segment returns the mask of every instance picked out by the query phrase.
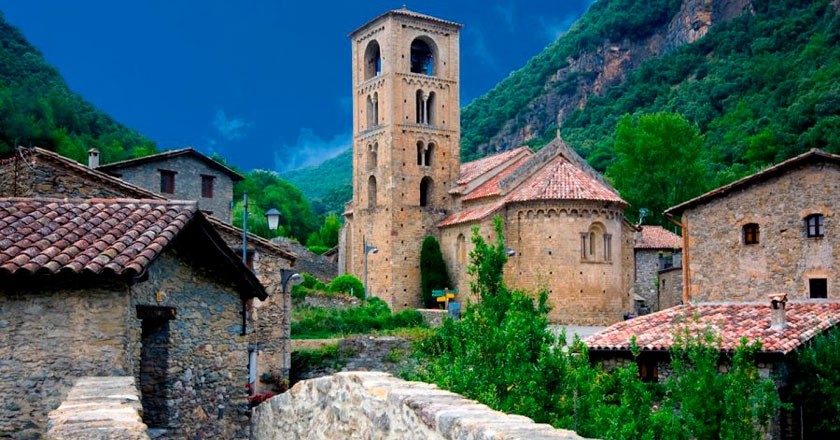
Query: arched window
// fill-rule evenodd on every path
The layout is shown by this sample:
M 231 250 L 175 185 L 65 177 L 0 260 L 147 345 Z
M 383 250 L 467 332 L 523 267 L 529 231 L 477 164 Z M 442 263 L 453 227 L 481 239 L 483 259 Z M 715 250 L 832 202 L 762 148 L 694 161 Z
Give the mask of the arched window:
M 410 63 L 411 61 L 410 72 L 432 76 L 434 75 L 435 66 L 433 42 L 426 38 L 416 38 L 411 44 L 411 50 Z
M 426 114 L 425 123 L 430 125 L 434 125 L 435 121 L 435 104 L 436 92 L 430 92 L 426 101 Z
M 376 180 L 374 176 L 370 176 L 368 180 L 368 209 L 375 209 L 377 202 L 377 185 Z
M 416 106 L 416 123 L 419 124 L 423 123 L 425 118 L 424 111 L 426 110 L 424 109 L 425 101 L 424 94 L 422 90 L 417 90 L 415 95 L 416 101 L 415 100 Z
M 605 228 L 599 223 L 593 223 L 587 232 L 581 234 L 581 259 L 589 261 L 611 261 L 611 235 L 605 233 Z
M 458 264 L 466 264 L 466 242 L 464 234 L 459 234 L 457 238 L 456 251 L 456 256 Z
M 427 176 L 421 180 L 420 187 L 420 197 L 419 201 L 421 207 L 427 206 L 432 197 L 433 183 L 432 179 Z
M 423 166 L 423 163 L 425 150 L 425 146 L 423 142 L 418 140 L 417 145 L 417 165 Z
M 368 172 L 376 168 L 378 163 L 378 143 L 371 144 L 368 145 L 368 153 L 367 164 Z
M 433 143 L 429 143 L 426 147 L 424 154 L 424 158 L 423 165 L 429 167 L 433 166 L 432 165 L 432 159 L 433 151 L 435 146 Z
M 366 80 L 378 75 L 381 74 L 382 63 L 381 61 L 380 46 L 376 40 L 372 40 L 368 45 L 365 52 L 364 60 L 365 66 L 364 79 Z
M 744 225 L 742 229 L 743 235 L 743 243 L 747 245 L 754 244 L 758 244 L 760 241 L 760 228 L 758 224 L 754 223 L 750 223 Z

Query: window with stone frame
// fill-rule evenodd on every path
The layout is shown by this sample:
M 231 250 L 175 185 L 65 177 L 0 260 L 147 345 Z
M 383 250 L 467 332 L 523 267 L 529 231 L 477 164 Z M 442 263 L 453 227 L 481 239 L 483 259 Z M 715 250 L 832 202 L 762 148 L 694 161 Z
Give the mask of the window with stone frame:
M 174 171 L 168 170 L 159 170 L 160 174 L 160 192 L 166 194 L 175 194 L 175 175 L 178 174 Z
M 609 234 L 604 234 L 603 237 L 603 243 L 604 261 L 611 261 L 611 235 Z
M 805 221 L 806 236 L 809 238 L 819 238 L 824 236 L 824 215 L 817 213 L 806 216 Z
M 201 175 L 201 189 L 203 198 L 214 198 L 214 184 L 215 176 L 205 175 Z
M 760 226 L 755 223 L 749 223 L 742 226 L 743 244 L 748 245 L 759 244 L 760 240 Z
M 809 284 L 809 297 L 812 299 L 826 299 L 828 291 L 828 284 L 826 278 L 812 278 L 808 280 Z

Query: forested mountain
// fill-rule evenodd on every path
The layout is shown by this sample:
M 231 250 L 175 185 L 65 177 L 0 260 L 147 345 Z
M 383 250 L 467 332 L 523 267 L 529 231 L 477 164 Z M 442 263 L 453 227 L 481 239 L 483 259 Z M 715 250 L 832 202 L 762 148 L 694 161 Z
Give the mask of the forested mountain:
M 686 192 L 660 198 L 659 204 L 676 202 L 813 147 L 839 152 L 840 144 L 840 45 L 839 0 L 766 0 L 598 0 L 571 30 L 486 94 L 466 106 L 462 112 L 462 159 L 470 160 L 525 144 L 538 149 L 556 135 L 559 122 L 564 139 L 601 171 L 606 171 L 626 199 L 636 207 L 659 208 L 645 196 L 631 196 L 638 181 L 616 178 L 616 173 L 627 166 L 656 167 L 656 163 L 617 164 L 627 149 L 616 152 L 617 125 L 624 115 L 635 115 L 624 122 L 625 146 L 633 143 L 627 136 L 656 121 L 679 125 L 680 133 L 694 133 L 698 140 L 685 139 L 686 145 L 697 143 L 699 150 L 690 163 L 698 166 L 699 183 Z M 320 180 L 319 187 L 337 187 L 350 184 L 350 158 L 340 169 L 332 163 L 330 173 L 306 172 Z M 289 175 L 291 181 L 305 189 L 310 184 L 304 175 Z M 678 170 L 662 168 L 659 179 Z M 650 157 L 649 161 L 668 162 L 667 157 Z M 644 121 L 646 113 L 659 115 Z M 660 168 L 648 169 L 650 177 Z M 683 120 L 694 129 L 682 127 Z M 678 154 L 682 147 L 671 146 Z
M 71 91 L 56 69 L 46 62 L 39 50 L 30 45 L 16 28 L 7 23 L 0 12 L 0 155 L 6 154 L 17 145 L 41 147 L 56 151 L 65 156 L 86 163 L 88 149 L 94 147 L 100 149 L 102 162 L 106 163 L 145 155 L 156 151 L 155 144 L 135 131 L 120 124 Z

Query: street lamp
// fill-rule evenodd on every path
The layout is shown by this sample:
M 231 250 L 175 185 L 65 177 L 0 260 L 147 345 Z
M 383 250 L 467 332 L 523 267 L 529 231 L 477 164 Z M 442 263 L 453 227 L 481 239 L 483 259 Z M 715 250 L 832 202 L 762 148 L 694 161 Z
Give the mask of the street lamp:
M 367 299 L 368 293 L 368 275 L 367 277 L 368 269 L 368 254 L 372 253 L 376 254 L 379 250 L 378 247 L 371 245 L 364 241 L 364 286 L 365 290 L 364 294 L 364 298 Z
M 287 288 L 290 283 L 293 286 L 301 283 L 304 281 L 302 276 L 293 269 L 287 269 L 283 268 L 285 269 L 281 269 L 281 290 L 284 295 L 287 293 Z
M 279 223 L 281 215 L 280 211 L 276 209 L 272 208 L 265 213 L 265 215 L 268 225 L 269 230 L 277 230 L 279 226 Z

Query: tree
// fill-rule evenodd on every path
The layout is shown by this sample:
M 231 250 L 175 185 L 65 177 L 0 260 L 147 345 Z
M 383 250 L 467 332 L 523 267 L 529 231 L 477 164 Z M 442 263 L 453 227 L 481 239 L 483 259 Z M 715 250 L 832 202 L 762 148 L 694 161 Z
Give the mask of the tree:
M 669 113 L 655 113 L 636 116 L 624 115 L 615 128 L 615 144 L 616 161 L 607 168 L 607 176 L 614 184 L 624 199 L 634 208 L 628 213 L 628 217 L 635 217 L 638 208 L 647 208 L 652 214 L 651 223 L 669 226 L 662 212 L 669 207 L 685 201 L 704 192 L 706 185 L 707 169 L 701 159 L 701 138 L 698 129 L 679 114 Z
M 452 287 L 452 283 L 447 270 L 446 264 L 443 258 L 438 241 L 432 236 L 428 236 L 423 241 L 421 250 L 420 259 L 421 288 L 423 300 L 426 307 L 431 308 L 436 306 L 435 298 L 432 295 L 432 290 Z
M 304 197 L 299 189 L 279 177 L 275 172 L 263 170 L 253 170 L 245 175 L 245 179 L 237 183 L 234 188 L 234 199 L 240 206 L 243 193 L 247 193 L 249 201 L 249 230 L 265 238 L 269 238 L 281 235 L 295 238 L 300 242 L 304 242 L 309 234 L 316 230 L 316 221 L 308 201 Z M 281 229 L 274 231 L 268 230 L 267 223 L 263 229 L 264 217 L 264 212 L 272 208 L 279 210 L 281 214 L 280 223 Z M 242 212 L 241 207 L 233 211 L 234 224 L 241 225 L 242 219 Z M 259 223 L 251 230 L 250 226 L 252 221 Z

